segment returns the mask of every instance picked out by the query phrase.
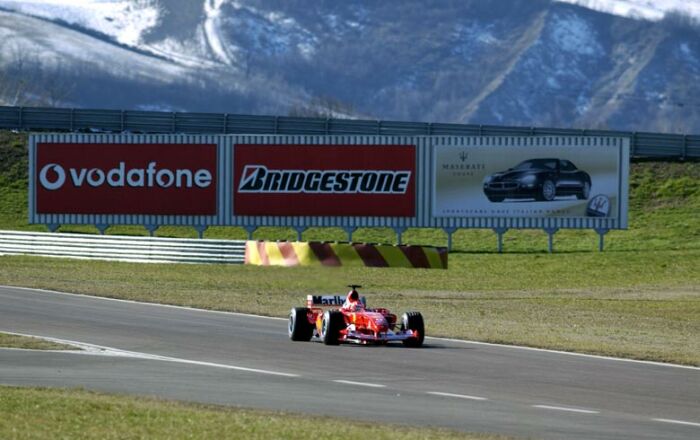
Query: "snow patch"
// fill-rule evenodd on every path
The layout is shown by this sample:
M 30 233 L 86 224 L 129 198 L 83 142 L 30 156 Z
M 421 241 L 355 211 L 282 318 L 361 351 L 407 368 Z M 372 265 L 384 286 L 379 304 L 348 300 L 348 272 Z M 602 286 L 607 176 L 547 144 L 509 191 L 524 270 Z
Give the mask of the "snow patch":
M 161 12 L 155 0 L 6 0 L 0 0 L 0 8 L 35 17 L 53 20 L 59 20 L 72 25 L 99 32 L 112 38 L 119 43 L 130 46 L 136 46 L 141 42 L 143 33 L 158 24 Z
M 452 50 L 452 54 L 462 55 L 469 59 L 476 54 L 490 46 L 497 44 L 499 41 L 492 32 L 493 25 L 484 25 L 475 22 L 468 25 L 456 25 L 452 34 L 452 38 L 456 40 L 456 43 Z
M 572 54 L 588 56 L 595 56 L 603 53 L 603 49 L 596 39 L 596 30 L 591 26 L 582 18 L 574 14 L 567 14 L 563 15 L 557 14 L 554 18 L 554 23 L 551 29 L 551 37 L 555 43 L 562 51 Z
M 681 60 L 687 62 L 695 71 L 700 70 L 700 59 L 698 59 L 697 55 L 690 46 L 689 42 L 684 42 L 679 44 L 678 51 L 678 55 Z
M 266 12 L 250 6 L 244 6 L 237 2 L 231 3 L 238 13 L 229 19 L 232 27 L 238 30 L 241 38 L 250 41 L 253 49 L 271 56 L 282 54 L 295 50 L 304 58 L 309 59 L 317 52 L 318 38 L 294 19 L 278 11 Z
M 204 7 L 205 16 L 204 27 L 205 36 L 209 46 L 215 56 L 223 63 L 229 65 L 234 65 L 235 57 L 227 48 L 221 33 L 221 9 L 226 0 L 205 0 Z
M 700 20 L 700 0 L 557 0 L 555 1 L 573 4 L 594 10 L 624 17 L 654 21 L 658 21 L 664 18 L 667 13 L 672 12 L 680 12 Z

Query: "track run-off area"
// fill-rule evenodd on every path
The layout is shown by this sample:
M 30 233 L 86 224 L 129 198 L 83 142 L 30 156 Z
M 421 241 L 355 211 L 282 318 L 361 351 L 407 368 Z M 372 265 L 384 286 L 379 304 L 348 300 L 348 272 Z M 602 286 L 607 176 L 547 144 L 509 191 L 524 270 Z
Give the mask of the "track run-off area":
M 0 286 L 0 331 L 37 336 L 78 346 L 83 350 L 55 351 L 0 349 L 0 385 L 79 387 L 100 391 L 157 396 L 162 398 L 343 417 L 359 420 L 442 427 L 470 432 L 485 432 L 546 439 L 700 439 L 700 368 L 427 337 L 425 347 L 413 350 L 400 345 L 378 346 L 326 346 L 318 342 L 291 342 L 287 335 L 287 323 L 284 319 L 137 302 L 24 288 Z

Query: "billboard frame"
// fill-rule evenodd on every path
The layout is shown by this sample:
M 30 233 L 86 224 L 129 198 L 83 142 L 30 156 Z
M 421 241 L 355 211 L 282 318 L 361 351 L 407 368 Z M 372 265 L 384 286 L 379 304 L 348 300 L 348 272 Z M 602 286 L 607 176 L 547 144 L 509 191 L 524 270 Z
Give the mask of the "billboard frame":
M 255 230 L 262 226 L 281 226 L 295 229 L 299 238 L 308 227 L 339 227 L 346 231 L 349 241 L 357 228 L 389 227 L 394 230 L 400 244 L 402 233 L 408 228 L 431 228 L 445 230 L 450 248 L 453 233 L 459 229 L 491 229 L 499 236 L 499 251 L 502 247 L 501 237 L 508 229 L 541 229 L 548 233 L 551 252 L 553 235 L 560 229 L 593 229 L 600 235 L 602 250 L 603 237 L 609 230 L 628 228 L 628 191 L 630 151 L 629 139 L 624 137 L 569 136 L 428 136 L 346 135 L 203 135 L 169 134 L 40 133 L 29 136 L 29 224 L 44 224 L 53 232 L 62 224 L 93 224 L 103 233 L 110 225 L 143 225 L 152 235 L 158 227 L 167 225 L 190 226 L 196 229 L 200 237 L 209 226 L 233 226 L 245 228 L 250 238 Z M 570 218 L 486 217 L 436 218 L 432 216 L 433 198 L 433 186 L 435 181 L 434 146 L 439 144 L 460 146 L 479 145 L 489 146 L 514 145 L 520 143 L 523 147 L 539 145 L 558 145 L 584 148 L 588 146 L 603 146 L 617 149 L 619 156 L 619 218 Z M 182 216 L 87 214 L 40 214 L 36 212 L 36 145 L 41 142 L 62 143 L 213 143 L 217 145 L 217 214 L 212 216 Z M 236 215 L 233 203 L 233 171 L 234 149 L 236 144 L 331 145 L 415 145 L 415 217 L 388 217 L 366 216 L 342 217 L 334 216 L 250 216 Z

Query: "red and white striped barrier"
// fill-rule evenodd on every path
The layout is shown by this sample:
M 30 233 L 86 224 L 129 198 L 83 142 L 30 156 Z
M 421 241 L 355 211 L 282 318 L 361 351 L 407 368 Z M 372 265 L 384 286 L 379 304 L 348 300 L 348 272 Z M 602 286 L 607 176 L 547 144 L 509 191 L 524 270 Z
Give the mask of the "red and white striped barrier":
M 448 257 L 447 248 L 430 246 L 392 245 L 326 242 L 246 241 L 245 264 L 265 266 L 310 266 L 314 265 L 333 266 L 399 267 L 410 268 L 424 268 L 447 269 Z

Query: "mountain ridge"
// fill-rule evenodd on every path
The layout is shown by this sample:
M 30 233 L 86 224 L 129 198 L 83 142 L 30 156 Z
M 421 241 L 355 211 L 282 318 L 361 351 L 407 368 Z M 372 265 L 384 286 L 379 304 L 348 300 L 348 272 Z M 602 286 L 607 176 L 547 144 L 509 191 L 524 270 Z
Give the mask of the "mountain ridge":
M 44 17 L 41 25 L 28 15 L 8 10 L 6 1 L 0 0 L 0 38 L 0 79 L 18 77 L 16 53 L 21 52 L 24 71 L 74 84 L 70 95 L 54 104 L 63 106 L 267 114 L 289 114 L 303 108 L 309 114 L 403 120 L 575 128 L 604 128 L 634 131 L 700 132 L 700 27 L 676 20 L 649 21 L 620 17 L 565 2 L 541 0 L 388 1 L 379 3 L 366 0 L 340 4 L 332 1 L 227 0 L 162 0 L 132 3 L 159 11 L 154 26 L 142 28 L 138 45 L 127 44 L 106 33 L 57 18 Z M 0 87 L 0 100 L 6 104 L 33 104 L 32 100 L 10 103 Z M 114 9 L 122 12 L 132 6 L 123 0 Z M 80 18 L 84 21 L 102 23 L 96 18 Z

